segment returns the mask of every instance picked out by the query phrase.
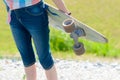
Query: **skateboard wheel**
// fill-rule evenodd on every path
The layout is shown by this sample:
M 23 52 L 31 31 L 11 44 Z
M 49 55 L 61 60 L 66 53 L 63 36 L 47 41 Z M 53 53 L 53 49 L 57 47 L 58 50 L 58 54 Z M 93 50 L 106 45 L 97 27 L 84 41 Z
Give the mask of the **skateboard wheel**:
M 63 21 L 63 26 L 65 30 L 65 32 L 70 33 L 74 31 L 75 29 L 75 27 L 74 20 L 70 19 L 67 19 Z
M 78 43 L 77 47 L 75 44 L 73 48 L 74 50 L 75 54 L 79 56 L 85 53 L 85 49 L 83 43 Z M 79 45 L 79 46 L 78 47 L 78 45 Z

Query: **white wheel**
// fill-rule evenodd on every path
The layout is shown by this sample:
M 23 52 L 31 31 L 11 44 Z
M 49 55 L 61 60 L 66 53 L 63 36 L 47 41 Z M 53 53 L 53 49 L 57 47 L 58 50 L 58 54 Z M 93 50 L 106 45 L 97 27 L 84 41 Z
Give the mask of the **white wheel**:
M 75 27 L 74 20 L 70 19 L 67 19 L 63 21 L 63 26 L 65 30 L 65 32 L 70 33 L 74 31 L 75 29 Z

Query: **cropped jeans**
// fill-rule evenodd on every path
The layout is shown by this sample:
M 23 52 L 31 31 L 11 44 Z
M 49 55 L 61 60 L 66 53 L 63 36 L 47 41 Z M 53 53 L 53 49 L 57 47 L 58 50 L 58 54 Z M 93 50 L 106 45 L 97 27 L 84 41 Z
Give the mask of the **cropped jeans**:
M 43 7 L 44 3 L 42 1 L 34 5 L 23 8 L 17 9 L 11 11 L 11 18 L 10 25 L 13 36 L 17 47 L 20 53 L 23 63 L 25 67 L 28 67 L 32 65 L 36 62 L 36 60 L 32 44 L 32 38 L 33 40 L 38 57 L 40 62 L 42 66 L 45 70 L 50 69 L 53 65 L 54 64 L 53 59 L 51 55 L 49 41 L 49 33 L 50 31 L 48 25 L 49 24 L 47 12 L 45 8 Z

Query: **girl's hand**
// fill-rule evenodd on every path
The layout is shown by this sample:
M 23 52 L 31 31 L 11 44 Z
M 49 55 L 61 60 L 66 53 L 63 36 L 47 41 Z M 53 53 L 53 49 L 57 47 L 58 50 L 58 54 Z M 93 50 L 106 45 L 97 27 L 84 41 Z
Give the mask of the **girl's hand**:
M 63 12 L 68 15 L 72 15 L 71 14 L 67 8 L 66 7 L 63 1 L 64 0 L 53 0 L 53 1 L 59 10 Z

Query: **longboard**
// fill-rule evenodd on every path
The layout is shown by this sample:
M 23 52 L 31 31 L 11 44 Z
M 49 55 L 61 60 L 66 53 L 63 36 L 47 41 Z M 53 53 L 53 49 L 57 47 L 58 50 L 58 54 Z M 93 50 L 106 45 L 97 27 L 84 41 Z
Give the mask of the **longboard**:
M 57 29 L 61 30 L 65 32 L 67 32 L 65 27 L 63 26 L 67 26 L 68 27 L 73 25 L 75 27 L 73 28 L 68 28 L 74 30 L 70 32 L 67 33 L 71 33 L 71 37 L 74 39 L 75 43 L 74 47 L 76 48 L 74 49 L 77 49 L 81 43 L 79 45 L 78 40 L 78 38 L 83 37 L 86 39 L 90 40 L 95 42 L 106 43 L 108 42 L 107 38 L 102 34 L 91 27 L 80 21 L 79 21 L 73 17 L 66 14 L 60 11 L 56 8 L 47 3 L 45 3 L 47 9 L 49 20 L 50 25 Z

